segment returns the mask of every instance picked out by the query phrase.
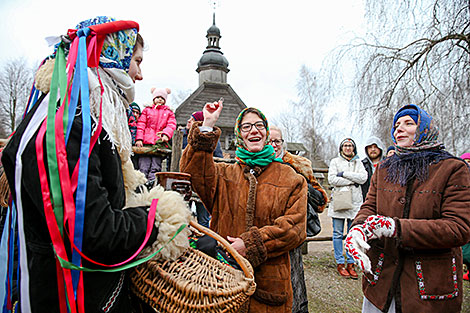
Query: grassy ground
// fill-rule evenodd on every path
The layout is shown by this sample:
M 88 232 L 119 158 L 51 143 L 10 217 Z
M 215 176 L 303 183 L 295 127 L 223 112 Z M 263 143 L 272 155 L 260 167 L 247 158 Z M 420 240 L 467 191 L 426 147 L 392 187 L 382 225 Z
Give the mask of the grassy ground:
M 311 252 L 303 256 L 304 260 L 305 277 L 307 287 L 310 313 L 352 313 L 361 312 L 363 296 L 361 286 L 361 274 L 359 280 L 345 279 L 337 274 L 335 262 L 331 252 L 326 252 L 321 251 L 317 252 Z M 464 280 L 464 296 L 462 312 L 470 312 L 470 282 Z

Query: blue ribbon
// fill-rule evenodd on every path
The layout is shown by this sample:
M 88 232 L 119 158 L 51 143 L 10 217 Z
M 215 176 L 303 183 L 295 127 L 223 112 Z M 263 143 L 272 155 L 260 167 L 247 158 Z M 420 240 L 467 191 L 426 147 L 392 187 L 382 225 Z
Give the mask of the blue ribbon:
M 82 112 L 82 132 L 79 163 L 78 181 L 75 202 L 75 224 L 74 243 L 78 250 L 82 251 L 83 233 L 86 197 L 88 169 L 91 134 L 91 118 L 89 96 L 89 88 L 87 68 L 87 54 L 86 39 L 90 32 L 89 27 L 78 31 L 79 40 L 78 53 L 78 57 L 75 72 L 75 79 L 79 80 L 80 84 L 80 96 Z M 81 256 L 75 249 L 72 254 L 72 263 L 81 267 Z M 79 271 L 72 271 L 72 280 L 76 291 L 78 285 Z M 68 124 L 72 124 L 71 120 Z

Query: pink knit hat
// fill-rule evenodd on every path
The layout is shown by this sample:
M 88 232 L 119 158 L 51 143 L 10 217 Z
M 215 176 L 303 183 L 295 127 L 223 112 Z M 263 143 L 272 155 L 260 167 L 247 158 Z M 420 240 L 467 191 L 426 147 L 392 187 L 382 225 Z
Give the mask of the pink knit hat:
M 161 89 L 157 89 L 155 87 L 151 88 L 152 98 L 153 101 L 156 97 L 161 97 L 165 100 L 165 104 L 167 100 L 167 96 L 171 93 L 171 90 L 169 88 Z
M 469 159 L 470 161 L 470 152 L 468 152 L 463 154 L 459 157 L 464 160 L 466 159 Z

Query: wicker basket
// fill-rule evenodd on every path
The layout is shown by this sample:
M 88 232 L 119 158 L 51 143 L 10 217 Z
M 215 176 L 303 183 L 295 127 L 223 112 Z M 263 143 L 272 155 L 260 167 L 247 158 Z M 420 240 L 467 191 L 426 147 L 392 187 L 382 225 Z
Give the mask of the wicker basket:
M 213 258 L 197 250 L 190 248 L 176 261 L 149 261 L 135 268 L 131 275 L 131 290 L 142 300 L 161 313 L 188 312 L 238 312 L 242 306 L 255 291 L 256 285 L 254 281 L 253 270 L 249 262 L 237 253 L 226 240 L 214 232 L 192 221 L 190 225 L 198 231 L 208 235 L 217 240 L 235 259 L 242 269 L 242 271 L 232 268 Z

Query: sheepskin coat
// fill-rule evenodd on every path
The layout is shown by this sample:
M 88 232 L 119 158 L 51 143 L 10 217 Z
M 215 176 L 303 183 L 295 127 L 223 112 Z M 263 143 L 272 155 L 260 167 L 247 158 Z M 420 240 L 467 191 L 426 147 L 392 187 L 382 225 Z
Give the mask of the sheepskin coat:
M 312 164 L 310 160 L 304 157 L 292 154 L 286 150 L 283 156 L 282 155 L 282 160 L 287 163 L 293 166 L 296 171 L 301 174 L 307 179 L 309 184 L 315 189 L 319 191 L 323 196 L 325 205 L 321 206 L 316 209 L 318 213 L 322 213 L 324 210 L 328 202 L 328 197 L 326 192 L 316 179 L 313 173 Z
M 257 287 L 255 294 L 251 297 L 249 312 L 264 313 L 291 313 L 292 297 L 289 251 L 301 244 L 306 237 L 306 215 L 307 187 L 306 180 L 287 164 L 274 162 L 263 168 L 256 168 L 256 191 L 250 194 L 249 167 L 239 164 L 214 163 L 212 155 L 220 135 L 220 129 L 216 128 L 213 132 L 202 133 L 197 126 L 201 123 L 194 123 L 188 138 L 188 145 L 184 151 L 180 165 L 181 171 L 192 174 L 192 186 L 212 215 L 211 228 L 222 236 L 240 237 L 244 241 L 246 248 L 246 259 L 253 265 Z M 248 205 L 252 200 L 256 196 L 254 206 Z
M 387 169 L 382 168 L 375 171 L 367 198 L 354 220 L 353 225 L 361 224 L 368 216 L 376 214 L 393 217 L 396 223 L 397 237 L 370 241 L 371 248 L 367 253 L 371 262 L 373 275 L 367 274 L 363 275 L 363 290 L 365 297 L 379 309 L 386 311 L 393 296 L 399 312 L 460 312 L 462 301 L 462 253 L 460 247 L 470 240 L 470 173 L 468 167 L 463 161 L 451 158 L 429 166 L 429 178 L 420 184 L 417 180 L 404 186 L 386 181 Z
M 136 207 L 123 210 L 126 199 L 120 157 L 115 148 L 107 138 L 104 128 L 89 157 L 89 162 L 83 238 L 83 253 L 98 262 L 113 264 L 127 260 L 140 246 L 145 239 L 148 212 L 146 207 Z M 23 154 L 22 197 L 24 213 L 24 224 L 29 272 L 30 296 L 32 312 L 59 312 L 56 270 L 56 261 L 45 217 L 39 177 L 35 144 L 37 132 L 29 142 Z M 104 273 L 100 272 L 84 272 L 85 312 L 103 312 L 103 308 L 107 308 L 108 312 L 132 312 L 129 300 L 128 279 L 125 271 Z M 21 138 L 38 105 L 36 104 L 21 123 L 4 150 L 2 160 L 12 193 L 15 198 L 15 160 Z M 81 118 L 75 118 L 67 146 L 68 164 L 70 171 L 74 169 L 78 159 L 82 128 Z M 158 229 L 154 227 L 147 245 L 151 244 L 157 239 Z M 83 266 L 91 268 L 97 267 L 83 259 Z

